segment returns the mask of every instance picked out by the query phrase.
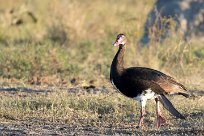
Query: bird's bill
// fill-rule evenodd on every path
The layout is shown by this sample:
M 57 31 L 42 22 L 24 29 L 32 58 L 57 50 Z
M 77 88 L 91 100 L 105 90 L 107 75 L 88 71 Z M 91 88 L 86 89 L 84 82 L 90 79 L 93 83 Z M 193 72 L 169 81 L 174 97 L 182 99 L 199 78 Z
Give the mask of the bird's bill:
M 119 44 L 118 38 L 113 44 L 113 46 L 118 46 Z

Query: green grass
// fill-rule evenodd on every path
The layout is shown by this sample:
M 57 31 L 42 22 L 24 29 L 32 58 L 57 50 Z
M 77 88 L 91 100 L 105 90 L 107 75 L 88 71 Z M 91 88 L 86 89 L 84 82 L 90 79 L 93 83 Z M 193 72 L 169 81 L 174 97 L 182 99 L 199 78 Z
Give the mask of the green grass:
M 10 45 L 10 47 L 1 47 L 1 52 L 0 56 L 1 64 L 1 68 L 0 72 L 2 77 L 7 78 L 27 79 L 28 80 L 33 77 L 36 76 L 41 76 L 54 75 L 59 74 L 60 77 L 63 73 L 69 75 L 69 73 L 76 74 L 77 74 L 80 68 L 77 65 L 69 63 L 70 57 L 71 56 L 65 55 L 68 53 L 60 47 L 58 47 L 49 43 L 45 43 L 44 45 L 29 43 L 28 44 L 18 45 Z
M 74 2 L 56 1 L 52 2 L 46 1 L 42 3 L 39 1 L 31 2 L 30 0 L 27 4 L 23 5 L 23 0 L 15 5 L 11 2 L 7 2 L 4 6 L 0 7 L 5 11 L 1 14 L 4 16 L 8 16 L 9 19 L 3 19 L 2 22 L 0 38 L 1 40 L 1 70 L 0 74 L 4 77 L 13 77 L 19 79 L 26 79 L 31 78 L 37 74 L 42 75 L 51 76 L 55 74 L 66 75 L 64 78 L 72 77 L 77 75 L 81 78 L 87 79 L 92 77 L 88 73 L 98 74 L 108 78 L 111 59 L 113 58 L 114 52 L 111 45 L 118 33 L 126 33 L 129 40 L 129 47 L 126 61 L 128 65 L 142 65 L 164 70 L 172 74 L 176 71 L 167 69 L 171 65 L 177 65 L 179 60 L 181 63 L 175 69 L 180 66 L 187 68 L 189 63 L 198 64 L 203 63 L 202 59 L 196 61 L 197 59 L 202 58 L 202 50 L 197 50 L 203 46 L 196 42 L 189 43 L 185 43 L 179 35 L 172 36 L 161 45 L 153 42 L 150 48 L 137 50 L 135 44 L 139 39 L 143 32 L 143 28 L 146 17 L 152 6 L 153 1 L 129 1 L 125 2 L 121 0 L 117 2 L 111 1 L 81 2 L 80 0 Z M 19 18 L 23 20 L 24 24 L 17 26 L 10 26 L 8 22 L 16 18 Z M 30 22 L 28 16 L 26 19 L 25 15 L 27 11 L 31 11 L 36 17 L 38 21 L 35 23 Z M 9 7 L 6 9 L 14 9 L 14 13 L 10 14 L 8 12 L 4 7 Z M 183 74 L 181 70 L 174 75 Z M 11 70 L 4 70 L 9 65 Z M 46 5 L 42 8 L 39 3 Z M 140 14 L 136 13 L 142 10 L 144 11 Z M 172 22 L 171 20 L 167 20 L 167 22 Z M 57 65 L 53 65 L 56 61 Z M 197 65 L 193 68 L 197 69 Z M 73 10 L 77 7 L 78 10 Z M 4 63 L 6 59 L 8 62 Z M 89 77 L 85 78 L 87 74 Z M 154 37 L 154 33 L 151 35 Z M 163 22 L 165 23 L 165 18 Z M 2 24 L 7 23 L 7 25 Z
M 150 42 L 150 46 L 142 49 L 137 47 L 136 43 L 142 35 L 145 18 L 151 8 L 153 1 L 120 1 L 116 2 L 110 1 L 80 2 L 80 0 L 73 2 L 55 1 L 51 3 L 48 1 L 43 2 L 46 6 L 42 8 L 37 6 L 41 1 L 29 2 L 24 6 L 19 3 L 15 6 L 9 2 L 2 6 L 3 11 L 2 16 L 8 16 L 9 19 L 4 19 L 0 25 L 1 32 L 0 37 L 0 45 L 1 50 L 0 57 L 0 76 L 4 78 L 14 78 L 27 83 L 33 83 L 33 79 L 37 78 L 48 79 L 54 77 L 61 81 L 67 81 L 68 85 L 70 80 L 75 77 L 79 78 L 83 81 L 88 82 L 91 80 L 103 81 L 109 78 L 109 70 L 112 59 L 117 49 L 111 46 L 115 38 L 118 33 L 125 33 L 128 38 L 128 46 L 126 56 L 126 66 L 145 66 L 157 69 L 167 73 L 178 79 L 188 86 L 200 88 L 196 86 L 191 77 L 196 75 L 201 81 L 204 74 L 202 68 L 204 66 L 203 55 L 203 45 L 194 38 L 189 42 L 183 41 L 181 35 L 173 32 L 174 26 L 172 20 L 163 20 L 163 22 L 172 22 L 171 34 L 168 39 L 161 43 Z M 8 21 L 17 18 L 21 18 L 24 22 L 21 26 L 9 25 Z M 31 11 L 37 18 L 37 23 L 30 22 L 28 17 L 25 17 L 26 11 Z M 10 9 L 15 9 L 13 15 L 6 12 L 5 5 Z M 152 32 L 151 37 L 163 32 Z M 142 9 L 144 11 L 140 14 L 135 14 Z M 94 76 L 98 74 L 100 78 Z M 73 10 L 77 7 L 78 10 Z M 53 10 L 47 10 L 51 8 Z M 7 25 L 2 24 L 7 23 Z

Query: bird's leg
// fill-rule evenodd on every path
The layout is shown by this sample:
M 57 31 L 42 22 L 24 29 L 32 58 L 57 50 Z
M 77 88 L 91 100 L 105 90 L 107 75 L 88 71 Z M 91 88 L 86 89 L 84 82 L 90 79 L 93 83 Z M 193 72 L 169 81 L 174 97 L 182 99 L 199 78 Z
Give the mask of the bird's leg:
M 144 125 L 144 121 L 145 109 L 146 101 L 142 100 L 141 99 L 141 104 L 140 117 L 139 122 L 137 128 L 139 128 Z
M 144 115 L 145 113 L 143 107 L 142 109 L 141 107 L 140 116 L 139 122 L 137 127 L 139 128 L 144 125 Z
M 157 128 L 160 128 L 161 125 L 166 123 L 166 120 L 164 116 L 162 116 L 159 105 L 159 101 L 158 98 L 155 98 L 156 104 L 156 111 L 157 119 L 156 124 Z

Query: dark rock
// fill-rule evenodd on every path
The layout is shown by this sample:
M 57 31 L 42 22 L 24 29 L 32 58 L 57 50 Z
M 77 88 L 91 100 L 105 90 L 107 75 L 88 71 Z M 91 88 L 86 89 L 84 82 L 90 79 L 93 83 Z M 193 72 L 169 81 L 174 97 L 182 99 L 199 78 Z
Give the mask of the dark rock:
M 180 31 L 182 34 L 184 39 L 188 39 L 188 37 L 190 37 L 194 35 L 197 36 L 203 36 L 204 34 L 204 1 L 202 0 L 157 0 L 157 1 L 151 11 L 149 12 L 148 17 L 145 24 L 144 33 L 141 39 L 140 38 L 140 43 L 144 45 L 148 43 L 149 43 L 150 40 L 162 41 L 168 36 L 170 27 L 171 24 L 167 21 L 164 21 L 171 18 L 176 23 L 175 27 L 175 31 Z M 162 29 L 162 33 L 159 35 L 156 34 L 155 38 L 150 36 L 150 32 L 155 31 L 159 31 L 159 33 Z

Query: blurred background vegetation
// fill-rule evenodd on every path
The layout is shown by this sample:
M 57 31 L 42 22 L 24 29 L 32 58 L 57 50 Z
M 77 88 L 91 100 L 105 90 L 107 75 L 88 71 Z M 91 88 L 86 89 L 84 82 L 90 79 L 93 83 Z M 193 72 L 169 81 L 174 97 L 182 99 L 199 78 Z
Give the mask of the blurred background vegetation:
M 154 4 L 154 0 L 98 0 L 91 1 L 77 0 L 34 0 L 36 1 L 28 0 L 0 0 L 0 76 L 3 81 L 7 80 L 10 82 L 20 82 L 28 84 L 41 85 L 64 85 L 68 86 L 87 84 L 92 84 L 96 86 L 103 86 L 108 82 L 109 76 L 109 71 L 111 63 L 117 48 L 113 48 L 112 45 L 118 33 L 125 33 L 128 38 L 128 46 L 125 60 L 126 66 L 145 66 L 160 70 L 176 78 L 176 79 L 192 89 L 200 89 L 204 87 L 204 69 L 204 48 L 203 41 L 194 37 L 187 41 L 183 40 L 182 35 L 178 32 L 174 33 L 174 23 L 171 23 L 172 30 L 168 38 L 161 43 L 150 41 L 149 46 L 141 48 L 138 43 L 144 32 L 144 25 L 148 14 Z M 158 36 L 152 31 L 151 37 Z

